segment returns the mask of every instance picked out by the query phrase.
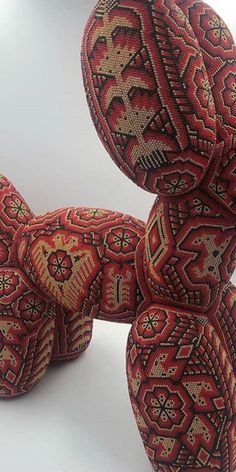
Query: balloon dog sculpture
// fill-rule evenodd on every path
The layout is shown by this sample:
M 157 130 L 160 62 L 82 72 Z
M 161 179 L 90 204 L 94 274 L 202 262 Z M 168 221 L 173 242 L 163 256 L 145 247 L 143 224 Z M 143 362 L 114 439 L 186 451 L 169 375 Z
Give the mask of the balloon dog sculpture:
M 1 230 L 0 253 L 0 393 L 2 397 L 12 397 L 30 390 L 42 377 L 50 361 L 78 356 L 88 345 L 91 338 L 93 318 L 132 323 L 127 348 L 127 373 L 130 396 L 135 418 L 149 458 L 155 470 L 162 472 L 198 471 L 203 472 L 234 472 L 236 464 L 236 288 L 229 283 L 236 261 L 236 136 L 236 60 L 235 46 L 227 26 L 212 9 L 198 0 L 100 0 L 90 18 L 84 34 L 82 58 L 85 87 L 93 120 L 106 149 L 124 173 L 144 189 L 156 194 L 157 198 L 146 225 L 133 217 L 106 210 L 83 208 L 71 208 L 35 217 L 21 197 L 4 177 L 0 178 Z
M 222 319 L 222 297 L 235 267 L 236 259 L 236 52 L 231 34 L 222 19 L 207 5 L 197 0 L 100 0 L 92 13 L 85 31 L 82 51 L 84 80 L 91 114 L 100 138 L 112 158 L 122 171 L 140 187 L 157 195 L 146 226 L 145 235 L 137 247 L 136 256 L 137 276 L 144 298 L 130 332 L 127 349 L 127 372 L 130 396 L 135 418 L 149 458 L 155 470 L 164 471 L 201 470 L 233 471 L 236 467 L 236 413 L 235 352 L 235 313 L 227 328 Z M 235 305 L 235 295 L 231 297 L 231 303 Z

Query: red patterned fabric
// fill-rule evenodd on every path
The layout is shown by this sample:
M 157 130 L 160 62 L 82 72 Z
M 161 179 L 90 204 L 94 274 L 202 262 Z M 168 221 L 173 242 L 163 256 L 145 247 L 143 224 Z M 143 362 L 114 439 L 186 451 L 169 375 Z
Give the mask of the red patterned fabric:
M 82 63 L 85 87 L 92 118 L 102 142 L 114 161 L 125 174 L 139 186 L 158 195 L 146 225 L 145 238 L 139 244 L 135 255 L 137 276 L 143 297 L 130 333 L 127 349 L 127 371 L 130 396 L 137 424 L 149 458 L 155 470 L 169 472 L 189 470 L 234 472 L 236 465 L 236 452 L 235 305 L 235 289 L 228 284 L 236 263 L 235 203 L 236 199 L 236 108 L 236 51 L 232 36 L 222 19 L 206 3 L 196 0 L 99 0 L 85 28 L 82 53 Z

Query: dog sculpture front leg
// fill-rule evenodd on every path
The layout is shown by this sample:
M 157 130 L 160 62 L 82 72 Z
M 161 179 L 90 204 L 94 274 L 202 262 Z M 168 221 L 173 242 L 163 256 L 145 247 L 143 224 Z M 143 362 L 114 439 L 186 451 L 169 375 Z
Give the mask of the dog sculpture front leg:
M 234 440 L 236 424 L 235 409 L 236 402 L 235 387 L 235 377 L 229 360 L 218 336 L 206 317 L 197 316 L 193 313 L 158 305 L 152 305 L 134 321 L 128 340 L 127 351 L 127 373 L 130 397 L 135 418 L 148 456 L 155 470 L 159 472 L 167 472 L 181 470 L 209 472 L 213 470 L 235 471 L 235 444 Z
M 12 266 L 0 269 L 0 398 L 11 398 L 20 395 L 29 391 L 39 382 L 46 371 L 50 361 L 52 353 L 55 327 L 55 304 L 35 286 L 21 269 Z

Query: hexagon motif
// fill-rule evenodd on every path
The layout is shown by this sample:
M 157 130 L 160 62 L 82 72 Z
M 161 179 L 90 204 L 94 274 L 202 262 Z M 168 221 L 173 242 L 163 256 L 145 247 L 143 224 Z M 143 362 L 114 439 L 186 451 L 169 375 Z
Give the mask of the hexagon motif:
M 143 343 L 145 341 L 145 345 L 154 345 L 161 341 L 161 340 L 166 339 L 171 332 L 173 328 L 174 312 L 168 312 L 155 306 L 145 311 L 136 322 L 133 327 L 133 334 L 135 341 Z
M 193 413 L 191 410 L 192 402 L 185 389 L 180 384 L 176 385 L 169 379 L 164 380 L 154 381 L 149 381 L 145 384 L 143 383 L 140 390 L 139 396 L 142 400 L 140 408 L 141 413 L 148 426 L 155 430 L 158 435 L 167 435 L 170 437 L 176 437 L 176 434 L 187 432 L 193 418 Z

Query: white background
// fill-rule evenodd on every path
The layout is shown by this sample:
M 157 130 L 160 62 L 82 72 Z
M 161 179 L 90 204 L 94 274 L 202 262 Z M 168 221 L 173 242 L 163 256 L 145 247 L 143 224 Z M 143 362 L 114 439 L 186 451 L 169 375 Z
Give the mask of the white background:
M 0 0 L 0 172 L 9 177 L 34 211 L 40 213 L 60 207 L 72 206 L 95 206 L 118 210 L 146 219 L 154 198 L 134 185 L 119 171 L 103 149 L 91 122 L 84 95 L 80 66 L 80 45 L 85 22 L 96 1 L 90 0 Z M 132 416 L 126 385 L 124 352 L 128 330 L 127 326 L 96 322 L 93 341 L 88 351 L 77 361 L 52 367 L 37 388 L 27 395 L 17 400 L 0 402 L 0 447 L 1 467 L 9 471 L 28 472 L 93 472 L 107 470 L 114 472 L 147 472 L 151 470 Z M 236 34 L 235 0 L 209 0 L 209 4 L 215 7 Z

